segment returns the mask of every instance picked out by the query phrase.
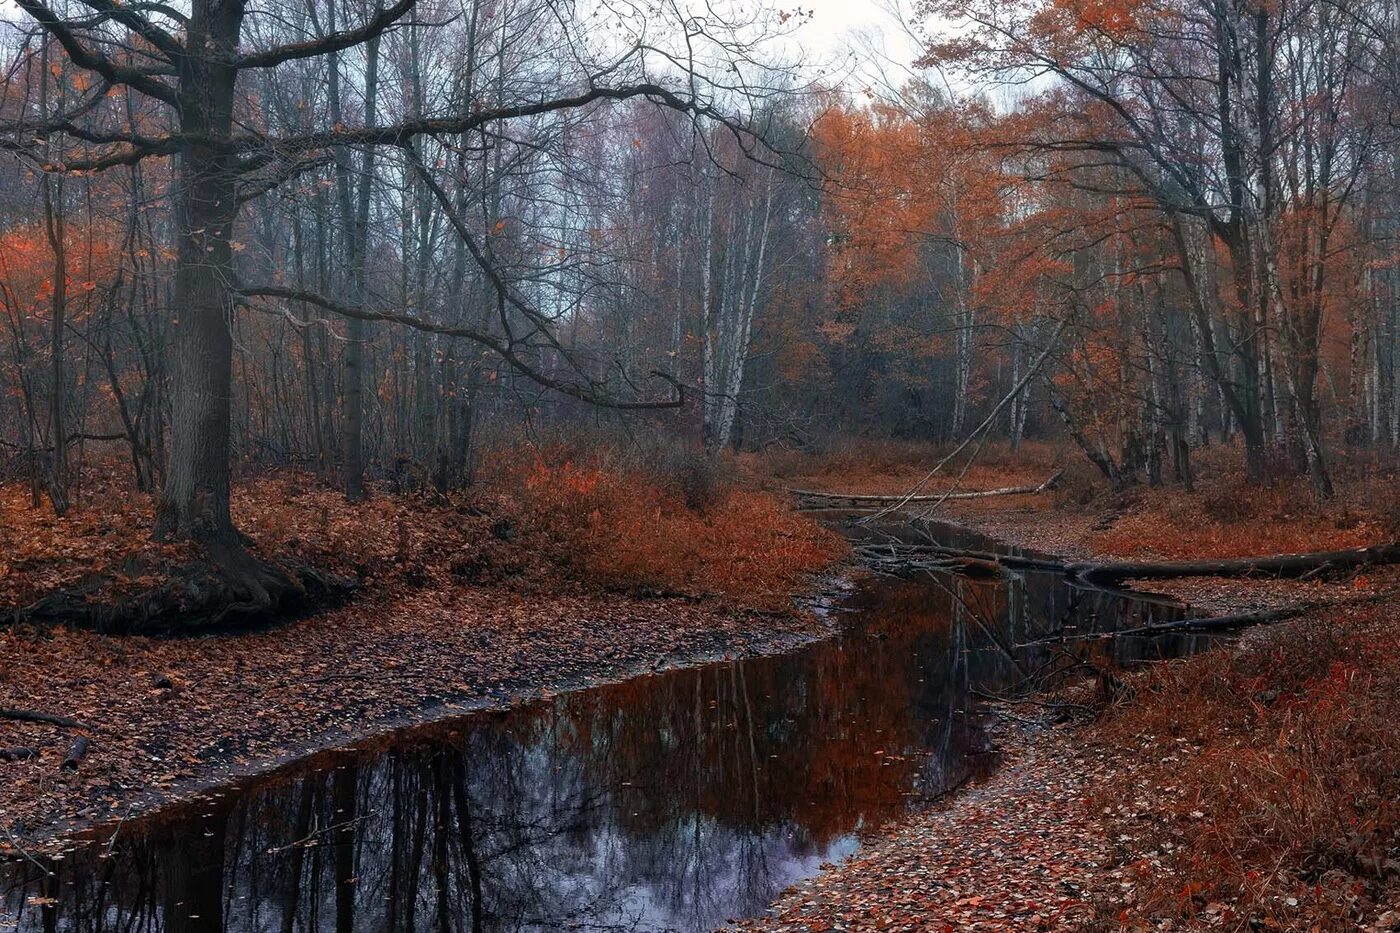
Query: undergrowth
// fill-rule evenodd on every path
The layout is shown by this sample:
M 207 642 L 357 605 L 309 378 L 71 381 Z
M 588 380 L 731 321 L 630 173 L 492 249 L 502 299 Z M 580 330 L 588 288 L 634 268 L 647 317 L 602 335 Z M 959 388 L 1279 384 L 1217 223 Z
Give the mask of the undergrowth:
M 381 589 L 462 584 L 503 585 L 534 591 L 584 587 L 722 596 L 736 603 L 774 609 L 785 607 L 806 578 L 845 553 L 841 538 L 794 511 L 778 496 L 742 486 L 730 465 L 683 450 L 664 448 L 619 453 L 604 447 L 566 449 L 516 449 L 493 452 L 478 486 L 445 494 L 428 491 L 393 493 L 378 488 L 363 502 L 351 503 L 333 486 L 306 472 L 268 471 L 240 479 L 232 491 L 233 518 L 256 552 L 268 559 L 289 558 Z M 119 470 L 90 469 L 83 477 L 84 497 L 62 518 L 32 503 L 27 485 L 0 482 L 0 610 L 23 607 L 56 590 L 73 587 L 95 572 L 111 572 L 111 582 L 93 598 L 114 598 L 158 585 L 161 570 L 189 557 L 189 545 L 157 544 L 151 537 L 154 497 L 125 487 Z
M 1370 606 L 1330 611 L 1248 641 L 1240 650 L 1219 650 L 1160 666 L 1139 676 L 1129 697 L 1111 710 L 1099 727 L 1099 737 L 1128 756 L 1133 763 L 1112 778 L 1097 800 L 1112 824 L 1110 836 L 1137 849 L 1129 872 L 1137 892 L 1118 920 L 1132 928 L 1168 921 L 1236 929 L 1353 929 L 1400 896 L 1400 616 L 1394 607 Z
M 552 559 L 581 578 L 609 586 L 698 594 L 716 594 L 759 607 L 777 608 L 786 603 L 805 576 L 835 561 L 846 550 L 841 538 L 791 508 L 771 493 L 743 487 L 721 473 L 723 467 L 684 458 L 653 467 L 609 461 L 607 455 L 569 450 L 552 450 L 509 458 L 512 466 L 499 473 L 495 481 L 519 501 L 526 532 L 547 543 Z
M 1335 498 L 1319 502 L 1308 490 L 1302 477 L 1262 487 L 1240 480 L 1221 480 L 1204 485 L 1196 494 L 1187 495 L 1176 489 L 1138 490 L 1124 513 L 1090 542 L 1095 551 L 1110 555 L 1155 557 L 1165 559 L 1202 559 L 1239 557 L 1273 553 L 1302 553 L 1365 546 L 1400 538 L 1400 488 L 1395 476 L 1368 476 L 1363 478 L 1338 480 Z

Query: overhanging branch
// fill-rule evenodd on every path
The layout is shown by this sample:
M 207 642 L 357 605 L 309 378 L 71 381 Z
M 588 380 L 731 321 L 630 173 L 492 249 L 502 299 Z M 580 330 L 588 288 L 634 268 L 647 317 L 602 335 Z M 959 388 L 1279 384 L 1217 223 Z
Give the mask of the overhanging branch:
M 682 408 L 685 400 L 683 386 L 671 376 L 660 371 L 652 371 L 651 375 L 667 382 L 675 389 L 675 397 L 670 399 L 630 401 L 610 398 L 599 393 L 592 387 L 553 377 L 540 371 L 519 356 L 511 344 L 489 333 L 473 328 L 440 324 L 399 312 L 370 310 L 352 307 L 313 292 L 273 285 L 238 286 L 237 293 L 248 298 L 263 297 L 302 302 L 314 305 L 342 317 L 372 322 L 384 322 L 398 324 L 418 331 L 466 339 L 489 348 L 516 370 L 538 384 L 589 404 L 615 410 L 653 410 Z

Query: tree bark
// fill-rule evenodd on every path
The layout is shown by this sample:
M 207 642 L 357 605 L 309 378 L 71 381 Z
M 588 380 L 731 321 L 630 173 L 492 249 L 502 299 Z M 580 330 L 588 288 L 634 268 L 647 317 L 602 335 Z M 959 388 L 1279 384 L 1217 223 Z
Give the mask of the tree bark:
M 1400 562 L 1400 542 L 1338 551 L 1205 561 L 1181 562 L 1143 562 L 1073 563 L 1066 566 L 1067 573 L 1087 582 L 1104 586 L 1115 586 L 1126 580 L 1171 579 L 1202 576 L 1239 577 L 1305 578 L 1325 573 Z
M 230 324 L 233 311 L 231 284 L 236 280 L 231 236 L 238 209 L 234 157 L 216 142 L 230 137 L 237 69 L 230 63 L 236 55 L 243 12 L 241 0 L 199 0 L 191 6 L 188 46 L 204 52 L 184 57 L 179 82 L 181 130 L 206 140 L 186 142 L 180 149 L 174 203 L 177 243 L 173 320 L 176 349 L 171 402 L 170 458 L 157 526 L 157 537 L 218 541 L 227 548 L 241 547 L 229 513 L 230 413 L 233 344 Z

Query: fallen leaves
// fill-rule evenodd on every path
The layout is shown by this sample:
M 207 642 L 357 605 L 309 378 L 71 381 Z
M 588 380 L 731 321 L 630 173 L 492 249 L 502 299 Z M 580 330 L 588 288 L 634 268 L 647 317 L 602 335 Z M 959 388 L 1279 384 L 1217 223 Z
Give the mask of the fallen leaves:
M 925 810 L 875 832 L 854 856 L 824 874 L 792 888 L 774 906 L 767 918 L 741 923 L 739 928 L 801 933 L 834 930 L 1060 930 L 1088 919 L 1092 911 L 1086 895 L 1110 856 L 1097 822 L 1084 803 L 1088 779 L 1059 728 L 1047 736 L 1020 727 L 1002 726 L 997 741 L 1008 757 L 986 782 L 960 793 L 945 809 Z
M 413 718 L 446 714 L 456 704 L 498 705 L 583 681 L 612 679 L 717 654 L 743 654 L 795 643 L 823 631 L 816 622 L 796 616 L 728 609 L 714 602 L 598 594 L 522 594 L 500 589 L 459 586 L 378 597 L 278 629 L 227 637 L 191 639 L 107 638 L 83 631 L 0 631 L 0 704 L 62 711 L 91 725 L 91 748 L 76 772 L 59 773 L 72 736 L 54 723 L 0 722 L 0 747 L 31 746 L 35 757 L 0 764 L 0 821 L 32 851 L 37 841 L 51 840 L 60 823 L 101 821 L 130 816 L 198 789 Z

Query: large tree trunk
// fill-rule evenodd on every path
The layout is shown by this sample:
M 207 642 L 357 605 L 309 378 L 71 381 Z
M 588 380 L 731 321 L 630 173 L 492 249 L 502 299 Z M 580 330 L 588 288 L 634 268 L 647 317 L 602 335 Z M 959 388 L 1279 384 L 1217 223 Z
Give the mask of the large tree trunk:
M 191 141 L 179 153 L 174 210 L 178 238 L 173 317 L 176 350 L 172 385 L 170 458 L 156 534 L 162 537 L 186 537 L 233 546 L 237 538 L 229 514 L 230 402 L 232 367 L 232 285 L 235 275 L 231 237 L 237 210 L 235 158 L 215 145 Z M 209 54 L 187 56 L 180 79 L 181 131 L 218 140 L 230 137 L 237 70 L 224 62 L 235 55 L 243 12 L 241 0 L 200 0 L 191 7 L 189 46 L 207 49 Z
M 159 539 L 185 538 L 203 545 L 205 566 L 213 574 L 185 596 L 188 626 L 223 625 L 233 620 L 256 621 L 269 614 L 297 611 L 307 600 L 309 586 L 323 596 L 341 585 L 306 568 L 298 568 L 298 578 L 249 554 L 230 516 L 230 446 L 235 266 L 232 233 L 238 210 L 235 157 L 217 142 L 230 137 L 237 70 L 229 64 L 235 56 L 243 13 L 242 0 L 199 0 L 190 8 L 189 44 L 208 53 L 187 57 L 180 79 L 181 130 L 201 139 L 187 144 L 180 151 L 174 209 L 178 242 L 173 315 L 176 348 L 171 395 L 170 456 L 155 531 Z M 123 631 L 170 625 L 172 594 L 167 586 L 150 594 L 149 605 L 121 605 L 105 613 L 99 606 L 86 622 Z M 49 609 L 81 623 L 84 616 L 62 599 L 52 605 L 35 604 L 40 613 Z

